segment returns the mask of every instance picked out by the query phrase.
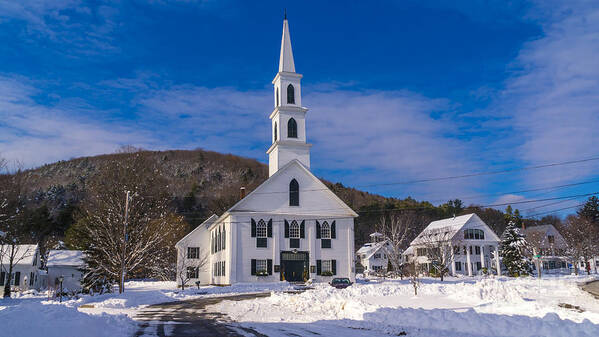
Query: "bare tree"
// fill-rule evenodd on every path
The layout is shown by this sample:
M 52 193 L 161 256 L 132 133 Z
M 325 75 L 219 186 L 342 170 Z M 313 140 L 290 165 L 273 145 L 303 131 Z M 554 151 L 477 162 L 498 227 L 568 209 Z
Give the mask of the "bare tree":
M 151 271 L 164 267 L 165 263 L 174 260 L 167 255 L 173 252 L 173 238 L 186 227 L 181 217 L 172 215 L 172 199 L 168 193 L 168 187 L 166 181 L 152 163 L 139 154 L 135 154 L 129 157 L 108 162 L 89 184 L 89 194 L 82 206 L 82 216 L 78 222 L 78 231 L 86 245 L 86 262 L 88 266 L 84 278 L 84 285 L 89 288 L 103 288 L 106 282 L 119 282 L 119 292 L 123 292 L 125 276 L 147 277 Z M 125 191 L 130 191 L 131 198 L 127 204 Z
M 4 172 L 0 177 L 0 245 L 2 245 L 1 253 L 1 268 L 7 273 L 6 282 L 4 286 L 4 297 L 10 297 L 11 291 L 10 284 L 12 281 L 14 266 L 27 256 L 27 252 L 19 246 L 24 236 L 22 224 L 26 198 L 25 188 L 26 186 L 26 175 L 23 173 L 21 164 L 16 161 L 14 170 L 9 170 L 7 161 L 0 158 L 0 171 Z
M 565 225 L 562 231 L 562 235 L 566 241 L 567 245 L 566 253 L 573 266 L 575 266 L 575 272 L 578 276 L 579 270 L 578 265 L 582 259 L 586 264 L 594 256 L 598 255 L 598 249 L 597 238 L 599 237 L 597 229 L 588 219 L 577 215 L 571 215 L 567 217 Z
M 417 295 L 419 287 L 420 289 L 421 283 L 417 267 L 415 263 L 411 263 L 407 265 L 406 266 L 405 271 L 409 278 L 410 282 L 411 283 L 414 289 L 414 293 L 416 297 Z
M 451 231 L 445 228 L 437 229 L 428 230 L 419 235 L 417 239 L 419 247 L 424 248 L 426 252 L 426 256 L 431 265 L 440 277 L 441 281 L 443 281 L 445 276 L 449 271 L 453 262 L 454 255 L 453 246 L 456 243 L 459 247 L 459 243 L 452 241 L 455 231 Z
M 541 278 L 542 274 L 542 269 L 541 260 L 537 256 L 541 254 L 542 249 L 546 246 L 547 242 L 546 243 L 547 237 L 544 232 L 533 230 L 526 230 L 526 242 L 529 244 L 526 250 L 526 254 L 535 264 L 538 278 Z
M 183 289 L 184 291 L 186 286 L 188 281 L 192 278 L 191 275 L 192 272 L 198 273 L 206 270 L 208 263 L 209 259 L 207 254 L 201 254 L 196 258 L 188 258 L 185 249 L 181 248 L 178 253 L 177 264 L 177 278 L 180 283 L 182 291 Z
M 405 212 L 401 213 L 395 213 L 381 216 L 380 220 L 376 228 L 377 231 L 383 234 L 383 239 L 389 243 L 387 250 L 387 254 L 393 270 L 400 273 L 403 278 L 402 265 L 402 254 L 409 244 L 410 235 L 413 229 L 419 225 L 421 220 L 414 212 Z

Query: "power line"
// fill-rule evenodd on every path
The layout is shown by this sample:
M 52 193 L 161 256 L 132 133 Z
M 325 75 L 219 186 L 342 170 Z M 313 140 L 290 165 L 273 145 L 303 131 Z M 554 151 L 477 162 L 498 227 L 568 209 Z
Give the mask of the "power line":
M 576 205 L 562 208 L 552 210 L 538 213 L 531 215 L 527 216 L 530 217 L 536 217 L 536 216 L 548 214 L 558 212 L 563 210 L 575 208 L 580 207 L 584 205 L 584 203 L 581 203 Z
M 539 199 L 518 201 L 506 203 L 502 203 L 482 205 L 478 205 L 479 207 L 486 208 L 519 204 L 522 204 L 538 202 L 555 200 L 572 199 L 590 196 L 599 194 L 599 192 L 595 192 L 593 193 L 589 193 L 574 195 Z M 354 211 L 357 213 L 374 213 L 378 212 L 401 211 L 418 210 L 429 209 L 432 207 L 419 206 L 421 207 L 408 207 L 390 208 L 378 209 L 364 210 Z M 341 208 L 333 208 L 329 209 L 320 209 L 310 210 L 314 212 L 319 211 L 325 211 L 344 210 Z M 269 213 L 271 210 L 253 210 L 252 213 Z M 330 216 L 327 218 L 336 219 L 340 219 L 334 216 Z M 303 219 L 306 220 L 322 220 L 323 218 L 317 219 Z M 295 216 L 302 214 L 290 214 L 288 215 Z M 574 208 L 572 207 L 568 207 L 563 209 Z M 284 220 L 279 220 L 277 221 L 281 222 Z M 350 218 L 348 217 L 341 217 L 344 218 Z M 200 219 L 200 217 L 196 217 L 196 218 Z M 193 219 L 194 217 L 189 217 Z
M 524 167 L 501 170 L 478 172 L 469 174 L 452 176 L 427 178 L 408 181 L 372 184 L 360 185 L 353 186 L 352 188 L 373 187 L 381 186 L 404 185 L 419 183 L 459 179 L 481 176 L 501 174 L 522 171 L 538 169 L 552 167 L 577 164 L 599 160 L 599 157 L 593 157 L 591 158 L 553 163 Z M 271 191 L 267 192 L 252 192 L 255 194 L 265 194 L 288 193 L 288 191 Z M 301 192 L 320 191 L 328 189 L 318 188 L 320 189 L 306 189 L 300 190 Z M 589 182 L 585 182 L 580 184 L 591 183 Z

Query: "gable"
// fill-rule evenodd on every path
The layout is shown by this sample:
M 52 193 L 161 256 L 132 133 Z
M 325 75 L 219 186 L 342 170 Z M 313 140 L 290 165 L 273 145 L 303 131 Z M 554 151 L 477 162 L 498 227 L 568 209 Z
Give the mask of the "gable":
M 231 208 L 228 212 L 246 212 L 303 215 L 319 215 L 351 217 L 357 217 L 358 215 L 329 189 L 305 167 L 296 160 L 293 160 L 275 173 L 262 184 Z M 289 188 L 290 182 L 294 179 L 299 183 L 299 206 L 289 206 Z
M 473 216 L 464 224 L 463 228 L 466 229 L 470 229 L 470 228 L 483 230 L 485 233 L 485 240 L 490 241 L 488 240 L 495 241 L 500 241 L 500 239 L 492 229 L 479 217 L 475 214 L 473 214 Z
M 208 237 L 207 233 L 208 227 L 212 224 L 219 218 L 214 214 L 211 216 L 201 224 L 199 225 L 193 230 L 181 239 L 174 245 L 177 247 L 183 247 L 188 246 L 191 242 L 198 244 L 204 242 L 201 242 L 204 237 Z

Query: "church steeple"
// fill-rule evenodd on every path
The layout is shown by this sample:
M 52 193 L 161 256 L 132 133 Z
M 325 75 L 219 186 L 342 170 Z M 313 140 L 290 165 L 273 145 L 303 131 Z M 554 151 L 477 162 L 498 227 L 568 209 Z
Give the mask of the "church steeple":
M 279 72 L 295 72 L 295 68 L 294 61 L 291 44 L 288 21 L 286 17 L 286 11 L 285 14 L 285 18 L 283 22 L 283 31 L 282 35 L 280 55 L 279 66 Z
M 297 160 L 309 169 L 310 165 L 310 150 L 311 144 L 306 144 L 306 126 L 305 119 L 308 109 L 301 106 L 301 81 L 302 75 L 295 72 L 295 67 L 291 44 L 288 21 L 285 13 L 285 18 L 283 22 L 283 29 L 279 65 L 279 71 L 272 82 L 274 86 L 274 109 L 270 116 L 272 131 L 272 144 L 267 153 L 269 157 L 269 175 L 276 173 L 280 168 L 293 160 Z

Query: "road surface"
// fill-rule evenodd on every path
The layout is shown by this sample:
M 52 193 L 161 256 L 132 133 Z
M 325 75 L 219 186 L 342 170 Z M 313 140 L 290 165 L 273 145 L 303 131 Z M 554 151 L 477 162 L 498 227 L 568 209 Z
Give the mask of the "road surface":
M 172 337 L 225 337 L 248 336 L 267 337 L 251 329 L 236 327 L 227 324 L 231 322 L 227 316 L 217 312 L 209 312 L 206 307 L 220 302 L 224 300 L 229 300 L 238 301 L 270 296 L 270 293 L 259 293 L 257 294 L 250 294 L 216 297 L 164 303 L 152 305 L 145 308 L 135 317 L 135 320 L 140 321 L 138 330 L 134 336 L 139 337 L 145 336 Z

